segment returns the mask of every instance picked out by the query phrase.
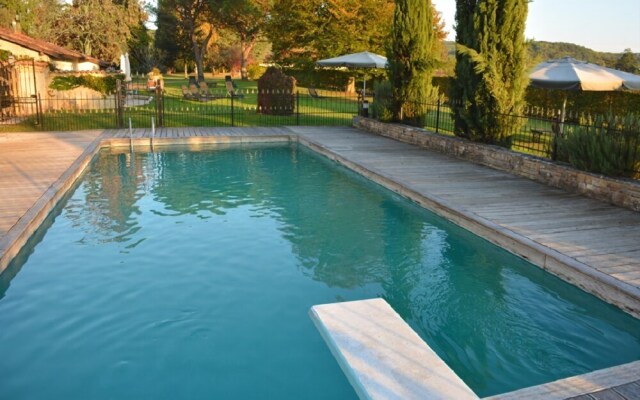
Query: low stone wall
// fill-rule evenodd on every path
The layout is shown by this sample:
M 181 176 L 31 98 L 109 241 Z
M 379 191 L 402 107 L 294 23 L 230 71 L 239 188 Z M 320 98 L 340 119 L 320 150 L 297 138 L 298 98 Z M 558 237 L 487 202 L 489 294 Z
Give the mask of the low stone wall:
M 460 138 L 443 136 L 422 129 L 399 124 L 382 123 L 373 119 L 356 116 L 353 119 L 353 126 L 360 129 L 432 150 L 483 165 L 568 191 L 577 193 L 635 211 L 640 212 L 640 182 L 635 181 L 610 178 L 578 170 L 569 166 L 562 165 L 533 156 L 515 152 L 496 146 L 477 143 Z

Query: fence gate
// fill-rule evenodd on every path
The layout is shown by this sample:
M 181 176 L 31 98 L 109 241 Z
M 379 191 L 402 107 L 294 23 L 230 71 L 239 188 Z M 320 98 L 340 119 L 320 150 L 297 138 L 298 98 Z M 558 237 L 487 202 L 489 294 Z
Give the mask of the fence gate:
M 25 122 L 30 122 L 36 125 L 41 125 L 42 121 L 42 112 L 37 87 L 35 60 L 15 60 L 11 59 L 8 61 L 0 61 L 0 125 L 10 125 L 19 124 Z

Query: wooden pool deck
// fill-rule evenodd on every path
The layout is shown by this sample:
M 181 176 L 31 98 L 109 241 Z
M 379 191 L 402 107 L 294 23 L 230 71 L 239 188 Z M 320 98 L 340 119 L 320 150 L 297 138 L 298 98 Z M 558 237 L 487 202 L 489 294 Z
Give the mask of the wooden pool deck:
M 561 276 L 565 279 L 625 309 L 636 316 L 640 315 L 640 214 L 498 171 L 386 138 L 345 127 L 275 127 L 271 128 L 163 128 L 157 130 L 154 141 L 156 145 L 175 143 L 239 142 L 259 140 L 296 140 L 389 188 L 414 200 L 456 223 Z M 0 133 L 0 273 L 80 173 L 100 146 L 123 146 L 129 143 L 128 130 L 107 130 L 57 133 Z M 150 145 L 151 129 L 138 129 L 133 131 L 134 147 Z

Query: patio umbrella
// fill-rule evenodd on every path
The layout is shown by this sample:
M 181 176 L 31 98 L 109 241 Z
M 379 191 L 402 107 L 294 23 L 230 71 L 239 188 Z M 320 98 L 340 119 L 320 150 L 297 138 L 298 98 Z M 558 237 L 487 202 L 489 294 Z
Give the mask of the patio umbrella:
M 123 54 L 121 54 L 120 59 L 120 70 L 124 75 L 125 73 L 125 82 L 130 82 L 131 80 L 131 72 L 129 58 L 128 52 Z
M 131 75 L 131 70 L 129 57 L 128 53 L 125 53 L 124 57 L 125 59 L 125 80 L 126 82 L 130 82 L 132 80 Z
M 354 53 L 317 61 L 316 64 L 320 66 L 329 67 L 367 68 L 385 69 L 387 65 L 387 58 L 378 54 L 367 52 L 362 52 L 358 53 Z M 363 90 L 366 94 L 366 76 L 363 85 Z
M 530 74 L 531 86 L 548 89 L 566 90 L 599 91 L 634 90 L 640 90 L 640 76 L 625 72 L 577 60 L 570 57 L 566 57 L 556 60 L 551 60 L 538 64 Z M 565 94 L 562 108 L 560 124 L 561 133 L 565 117 L 567 97 Z

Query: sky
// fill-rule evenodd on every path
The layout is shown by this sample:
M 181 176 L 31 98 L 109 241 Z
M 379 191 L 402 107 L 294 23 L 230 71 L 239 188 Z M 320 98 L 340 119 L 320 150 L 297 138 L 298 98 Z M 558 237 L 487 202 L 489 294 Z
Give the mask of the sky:
M 575 43 L 599 51 L 620 53 L 629 47 L 635 52 L 640 52 L 640 0 L 533 0 L 529 5 L 529 12 L 525 34 L 527 38 L 542 41 Z M 433 0 L 437 10 L 441 12 L 446 24 L 446 29 L 449 33 L 449 40 L 455 40 L 455 34 L 453 25 L 455 20 L 455 0 Z

